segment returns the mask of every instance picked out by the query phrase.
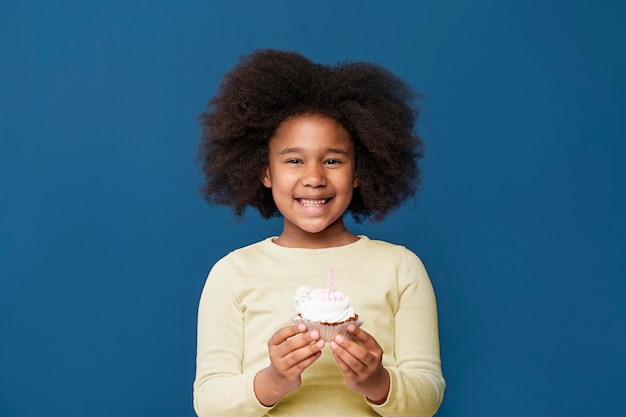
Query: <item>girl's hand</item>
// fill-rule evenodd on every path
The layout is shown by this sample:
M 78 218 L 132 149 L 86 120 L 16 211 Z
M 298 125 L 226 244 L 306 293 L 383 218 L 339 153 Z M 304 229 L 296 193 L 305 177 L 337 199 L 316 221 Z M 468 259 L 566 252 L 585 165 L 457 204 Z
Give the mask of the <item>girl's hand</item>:
M 306 332 L 306 326 L 301 323 L 280 329 L 271 337 L 268 343 L 269 356 L 271 362 L 269 366 L 256 374 L 254 381 L 254 391 L 260 403 L 266 406 L 271 406 L 288 393 L 300 387 L 302 372 L 320 357 L 324 342 L 317 331 Z
M 381 404 L 386 401 L 390 386 L 390 377 L 388 372 L 382 365 L 383 352 L 381 347 L 371 335 L 355 325 L 350 325 L 347 330 L 359 343 L 339 335 L 329 344 L 337 363 L 345 378 L 347 385 L 353 390 L 366 396 L 368 400 L 376 404 Z

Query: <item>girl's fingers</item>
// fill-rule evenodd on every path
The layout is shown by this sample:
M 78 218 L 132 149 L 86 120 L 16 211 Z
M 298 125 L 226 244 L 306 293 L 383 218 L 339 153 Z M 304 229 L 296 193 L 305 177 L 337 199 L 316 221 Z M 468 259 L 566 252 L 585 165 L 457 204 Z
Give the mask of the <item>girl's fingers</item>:
M 344 372 L 348 370 L 357 373 L 361 372 L 366 366 L 368 352 L 362 347 L 348 339 L 340 335 L 339 335 L 330 343 L 330 347 L 336 359 L 339 359 L 338 363 Z M 341 366 L 343 364 L 345 368 Z
M 303 333 L 306 331 L 306 327 L 302 324 L 296 324 L 298 325 L 293 325 L 282 328 L 275 332 L 269 340 L 268 344 L 271 346 L 274 345 L 279 345 L 285 341 L 295 336 Z
M 355 329 L 348 329 L 353 331 L 350 332 L 359 343 L 357 343 L 341 335 L 336 336 L 334 340 L 330 343 L 330 347 L 336 357 L 341 361 L 340 366 L 343 364 L 346 368 L 342 368 L 345 374 L 348 369 L 357 374 L 366 373 L 368 368 L 376 368 L 380 366 L 382 359 L 382 348 L 371 335 L 355 326 Z
M 315 343 L 308 343 L 303 346 L 295 345 L 293 350 L 288 351 L 284 356 L 275 358 L 282 363 L 283 369 L 288 370 L 294 367 L 302 370 L 312 363 L 307 361 L 312 357 L 320 353 L 323 346 L 323 341 L 319 341 Z
M 348 332 L 352 335 L 354 339 L 358 340 L 364 348 L 368 351 L 376 351 L 381 349 L 375 338 L 368 333 L 357 326 L 352 325 L 348 328 Z
M 335 360 L 343 374 L 349 387 L 379 404 L 387 398 L 389 387 L 389 375 L 382 365 L 382 349 L 375 339 L 366 332 L 357 328 L 350 331 L 356 342 L 339 335 L 329 344 Z
M 271 337 L 268 343 L 268 347 L 271 361 L 275 368 L 281 372 L 288 372 L 291 368 L 296 367 L 300 372 L 317 359 L 324 344 L 323 340 L 321 340 L 317 331 L 307 332 L 306 327 L 302 324 L 297 324 L 280 329 Z

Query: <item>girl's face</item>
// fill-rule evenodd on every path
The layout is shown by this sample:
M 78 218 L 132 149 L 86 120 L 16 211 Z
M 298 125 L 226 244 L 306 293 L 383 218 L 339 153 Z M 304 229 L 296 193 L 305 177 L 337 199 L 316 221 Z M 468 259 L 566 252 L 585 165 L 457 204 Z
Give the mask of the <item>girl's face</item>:
M 354 145 L 347 130 L 333 119 L 318 115 L 300 115 L 286 120 L 281 124 L 269 142 L 269 162 L 262 179 L 263 185 L 271 189 L 276 206 L 284 217 L 284 229 L 279 239 L 298 245 L 321 239 L 327 240 L 332 236 L 345 236 L 346 231 L 343 224 L 342 216 L 348 207 L 352 198 L 353 190 L 358 184 L 355 174 L 355 156 Z

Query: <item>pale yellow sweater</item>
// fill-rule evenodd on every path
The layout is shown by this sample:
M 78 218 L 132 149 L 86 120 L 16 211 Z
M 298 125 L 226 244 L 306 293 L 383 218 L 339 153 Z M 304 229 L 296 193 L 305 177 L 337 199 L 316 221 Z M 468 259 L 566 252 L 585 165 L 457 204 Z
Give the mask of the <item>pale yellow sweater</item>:
M 200 300 L 198 322 L 197 368 L 194 386 L 194 406 L 198 416 L 299 416 L 350 416 L 405 415 L 430 416 L 436 412 L 442 400 L 445 387 L 440 361 L 436 304 L 431 282 L 419 258 L 406 248 L 361 236 L 357 242 L 341 247 L 318 249 L 287 248 L 276 245 L 271 238 L 232 252 L 215 264 L 209 275 Z M 294 292 L 299 286 L 326 287 L 327 271 L 332 266 L 334 273 L 334 287 L 350 298 L 351 305 L 364 321 L 362 328 L 374 336 L 383 349 L 383 364 L 391 376 L 391 388 L 387 401 L 381 405 L 370 404 L 363 396 L 348 389 L 328 347 L 324 347 L 321 358 L 302 374 L 302 387 L 282 398 L 274 407 L 268 408 L 259 403 L 253 391 L 253 380 L 256 373 L 269 364 L 267 345 L 269 338 L 280 328 L 292 324 Z

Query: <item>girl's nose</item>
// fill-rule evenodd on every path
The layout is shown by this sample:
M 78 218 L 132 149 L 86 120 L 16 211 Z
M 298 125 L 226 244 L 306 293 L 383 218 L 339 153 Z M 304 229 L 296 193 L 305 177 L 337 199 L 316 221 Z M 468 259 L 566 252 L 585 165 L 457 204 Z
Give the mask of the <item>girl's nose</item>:
M 324 169 L 321 165 L 317 164 L 310 164 L 303 173 L 302 182 L 303 185 L 313 187 L 320 187 L 326 185 L 326 179 Z

